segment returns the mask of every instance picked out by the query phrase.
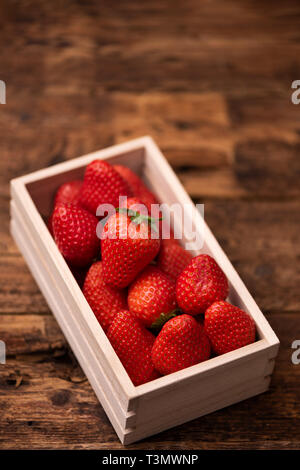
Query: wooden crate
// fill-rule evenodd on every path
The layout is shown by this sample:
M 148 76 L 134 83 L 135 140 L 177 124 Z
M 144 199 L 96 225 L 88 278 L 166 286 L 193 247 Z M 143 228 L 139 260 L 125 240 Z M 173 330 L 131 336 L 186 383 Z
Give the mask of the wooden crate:
M 160 201 L 171 205 L 175 203 L 188 204 L 192 202 L 165 159 L 150 137 L 144 137 L 47 168 L 13 180 L 11 184 L 11 232 L 16 242 L 78 360 L 123 444 L 128 444 L 153 434 L 209 413 L 268 390 L 279 345 L 279 341 L 240 278 L 197 210 L 192 206 L 191 219 L 196 230 L 204 229 L 204 245 L 201 252 L 211 254 L 225 273 L 230 283 L 229 301 L 247 311 L 255 320 L 258 336 L 255 343 L 137 387 L 133 385 L 87 302 L 64 259 L 58 250 L 43 220 L 50 213 L 54 194 L 59 185 L 68 180 L 82 177 L 87 164 L 96 158 L 105 159 L 112 163 L 121 163 L 131 168 L 141 175 Z M 175 225 L 179 220 L 172 220 Z M 200 252 L 194 249 L 193 254 Z

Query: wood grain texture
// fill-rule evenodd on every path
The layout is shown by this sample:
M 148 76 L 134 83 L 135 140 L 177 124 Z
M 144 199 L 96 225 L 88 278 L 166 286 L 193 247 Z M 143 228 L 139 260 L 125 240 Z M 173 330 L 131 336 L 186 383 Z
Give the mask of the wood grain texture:
M 66 342 L 60 329 L 52 315 L 43 316 L 39 315 L 0 315 L 0 336 L 6 345 L 6 353 L 7 357 L 23 354 L 50 352 L 62 349 L 66 347 Z
M 65 342 L 29 272 L 8 233 L 9 179 L 146 133 L 153 136 L 195 201 L 204 202 L 206 220 L 258 303 L 268 315 L 269 320 L 282 343 L 271 390 L 266 394 L 163 433 L 134 446 L 141 448 L 197 448 L 274 448 L 295 449 L 300 447 L 299 422 L 299 366 L 293 366 L 290 361 L 292 340 L 300 338 L 299 323 L 300 308 L 299 301 L 299 171 L 300 119 L 299 108 L 291 103 L 291 82 L 300 77 L 299 54 L 299 3 L 295 1 L 266 3 L 255 1 L 201 2 L 190 0 L 182 3 L 132 0 L 111 5 L 110 1 L 54 2 L 2 0 L 0 7 L 0 35 L 3 46 L 0 51 L 1 77 L 7 83 L 7 104 L 0 108 L 1 147 L 0 170 L 0 339 L 4 335 L 10 347 L 8 363 L 0 369 L 0 448 L 121 448 L 116 436 L 88 383 L 69 379 L 80 375 L 77 365 L 67 352 Z
M 1 282 L 0 287 L 0 298 L 1 312 L 6 314 L 39 313 L 41 314 L 49 312 L 46 302 L 33 280 L 28 268 L 23 259 L 19 256 L 8 256 L 2 255 L 0 259 Z

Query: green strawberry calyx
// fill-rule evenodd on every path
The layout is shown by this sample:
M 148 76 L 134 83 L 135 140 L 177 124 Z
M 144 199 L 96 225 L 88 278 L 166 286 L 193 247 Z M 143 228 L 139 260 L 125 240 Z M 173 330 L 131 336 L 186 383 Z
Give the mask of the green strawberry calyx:
M 158 218 L 154 218 L 147 215 L 142 214 L 138 212 L 128 208 L 124 208 L 118 207 L 120 208 L 116 208 L 116 212 L 126 214 L 130 217 L 131 221 L 137 225 L 139 225 L 144 222 L 148 224 L 157 232 L 157 223 L 162 220 L 163 220 L 163 217 Z
M 159 317 L 153 322 L 150 328 L 154 330 L 160 330 L 166 322 L 172 318 L 173 318 L 182 313 L 180 309 L 177 308 L 167 313 L 161 313 Z

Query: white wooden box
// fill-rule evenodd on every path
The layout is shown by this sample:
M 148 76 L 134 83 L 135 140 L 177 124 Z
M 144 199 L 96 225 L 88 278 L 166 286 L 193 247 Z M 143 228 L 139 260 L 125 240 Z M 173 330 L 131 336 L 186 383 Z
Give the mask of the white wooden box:
M 229 301 L 247 311 L 255 320 L 258 338 L 255 343 L 135 388 L 95 317 L 65 261 L 56 246 L 43 220 L 50 213 L 54 194 L 59 185 L 71 179 L 82 178 L 87 164 L 96 158 L 105 159 L 112 163 L 121 163 L 131 168 L 141 175 L 160 201 L 170 205 L 176 202 L 182 204 L 193 204 L 164 157 L 150 137 L 145 137 L 118 145 L 11 180 L 11 232 L 33 275 L 47 301 L 122 443 L 128 444 L 261 393 L 268 389 L 279 345 L 279 341 L 262 313 L 206 224 L 204 232 L 204 246 L 201 251 L 212 255 L 225 273 L 230 283 Z M 201 216 L 193 205 L 192 216 L 196 229 L 203 227 Z

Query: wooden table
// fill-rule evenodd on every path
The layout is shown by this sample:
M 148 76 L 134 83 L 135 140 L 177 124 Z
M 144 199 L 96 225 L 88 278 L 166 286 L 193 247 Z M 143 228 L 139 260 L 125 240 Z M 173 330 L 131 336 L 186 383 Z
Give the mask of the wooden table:
M 300 107 L 291 103 L 291 82 L 300 78 L 299 2 L 230 1 L 226 2 L 188 0 L 184 2 L 131 0 L 123 2 L 97 1 L 80 2 L 54 0 L 50 2 L 2 0 L 0 7 L 0 78 L 7 84 L 7 105 L 0 105 L 0 203 L 1 225 L 0 256 L 0 337 L 7 345 L 7 365 L 0 365 L 0 448 L 78 448 L 95 449 L 122 448 L 103 410 L 73 357 L 62 334 L 9 234 L 9 179 L 143 134 L 151 134 L 160 146 L 194 200 L 205 203 L 205 218 L 281 340 L 281 348 L 271 388 L 268 393 L 152 437 L 128 448 L 157 449 L 295 449 L 300 447 L 300 367 L 291 363 L 291 341 L 300 338 L 300 242 L 300 156 Z

